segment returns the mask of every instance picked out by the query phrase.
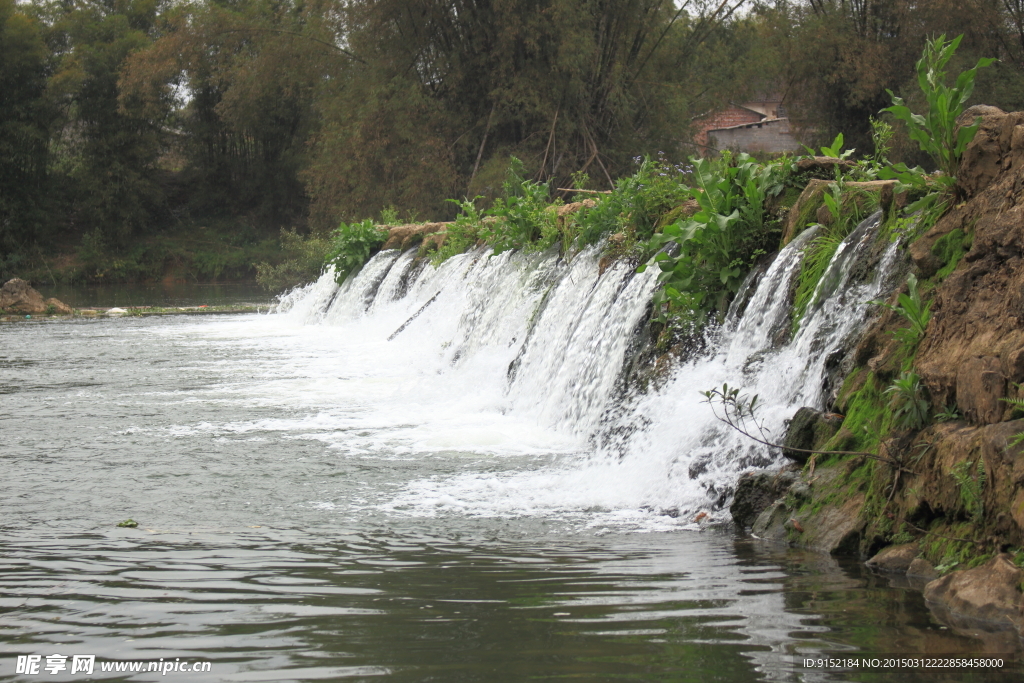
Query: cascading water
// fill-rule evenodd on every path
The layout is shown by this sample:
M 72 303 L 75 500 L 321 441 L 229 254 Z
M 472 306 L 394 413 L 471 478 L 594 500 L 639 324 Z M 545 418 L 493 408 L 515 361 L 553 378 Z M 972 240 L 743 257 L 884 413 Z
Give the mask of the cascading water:
M 827 407 L 829 368 L 840 360 L 872 311 L 865 303 L 887 293 L 901 264 L 895 243 L 873 260 L 880 213 L 863 222 L 838 248 L 794 334 L 791 321 L 791 293 L 812 229 L 783 249 L 759 279 L 748 282 L 752 292 L 708 338 L 709 352 L 679 365 L 657 388 L 640 395 L 623 393 L 620 380 L 628 348 L 637 342 L 656 284 L 656 268 L 638 275 L 630 265 L 617 262 L 601 273 L 598 247 L 592 247 L 567 262 L 551 254 L 473 252 L 453 257 L 437 268 L 391 250 L 379 254 L 340 287 L 329 272 L 317 282 L 284 297 L 279 308 L 282 319 L 294 324 L 332 326 L 365 336 L 366 344 L 387 346 L 387 362 L 416 370 L 403 388 L 408 401 L 443 418 L 456 403 L 461 414 L 496 414 L 513 419 L 518 432 L 490 450 L 486 440 L 475 442 L 471 451 L 538 458 L 503 467 L 473 462 L 458 471 L 408 483 L 382 507 L 415 515 L 462 514 L 491 516 L 554 515 L 592 527 L 611 526 L 650 530 L 689 524 L 698 511 L 709 511 L 711 519 L 722 517 L 738 474 L 747 468 L 779 465 L 781 456 L 722 425 L 698 391 L 730 383 L 762 398 L 764 425 L 780 440 L 785 421 L 801 406 Z M 417 448 L 458 449 L 457 443 L 442 439 Z M 546 436 L 539 438 L 522 425 L 536 425 Z

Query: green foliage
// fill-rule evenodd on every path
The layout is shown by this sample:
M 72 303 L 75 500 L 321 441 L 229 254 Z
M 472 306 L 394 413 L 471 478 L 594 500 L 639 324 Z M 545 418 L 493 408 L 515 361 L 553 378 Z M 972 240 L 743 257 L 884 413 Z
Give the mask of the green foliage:
M 936 423 L 955 421 L 962 419 L 963 417 L 957 406 L 955 404 L 945 405 L 942 411 L 936 413 L 933 417 Z
M 894 105 L 884 109 L 906 125 L 911 138 L 919 144 L 920 148 L 931 156 L 943 174 L 942 184 L 952 184 L 955 180 L 963 152 L 978 130 L 980 120 L 969 126 L 964 126 L 957 130 L 956 123 L 974 89 L 974 84 L 978 69 L 991 65 L 996 60 L 991 58 L 978 59 L 976 66 L 959 74 L 953 87 L 945 85 L 946 67 L 954 55 L 964 35 L 947 42 L 944 34 L 927 42 L 922 57 L 917 63 L 918 84 L 928 104 L 927 114 L 922 115 L 912 113 L 903 100 L 888 90 Z
M 482 198 L 477 197 L 473 200 L 467 199 L 460 202 L 452 199 L 447 200 L 456 204 L 460 207 L 460 212 L 453 224 L 449 225 L 446 231 L 444 243 L 431 257 L 431 261 L 435 267 L 454 255 L 463 253 L 474 246 L 480 239 L 484 216 L 476 207 L 476 201 Z
M 895 132 L 890 124 L 884 120 L 870 117 L 871 135 L 874 150 L 871 160 L 875 166 L 889 165 L 888 155 L 890 154 L 892 146 L 892 142 Z
M 880 301 L 874 301 L 870 303 L 882 306 L 898 313 L 910 323 L 910 327 L 897 330 L 892 334 L 901 342 L 905 355 L 909 356 L 913 354 L 924 335 L 931 316 L 931 302 L 923 303 L 920 295 L 917 278 L 912 273 L 908 278 L 908 293 L 899 295 L 897 305 L 893 306 Z
M 904 371 L 885 392 L 890 395 L 889 405 L 892 411 L 894 425 L 902 429 L 916 430 L 923 428 L 929 421 L 930 405 L 925 395 L 925 390 L 918 375 L 911 371 Z
M 370 218 L 361 222 L 348 224 L 342 222 L 332 234 L 330 248 L 326 256 L 325 265 L 334 267 L 336 281 L 340 283 L 351 273 L 362 267 L 387 239 L 388 231 L 374 224 Z
M 552 245 L 556 236 L 557 213 L 548 201 L 549 193 L 548 184 L 529 180 L 523 177 L 523 163 L 515 157 L 511 157 L 503 189 L 504 196 L 497 198 L 488 213 L 499 220 L 482 224 L 481 237 L 494 249 L 494 255 L 511 249 L 542 250 Z
M 794 299 L 793 312 L 794 328 L 798 326 L 808 308 L 819 304 L 814 298 L 815 293 L 820 291 L 827 296 L 832 292 L 819 290 L 821 279 L 842 241 L 848 237 L 860 222 L 875 207 L 877 200 L 875 195 L 845 192 L 841 183 L 830 183 L 828 192 L 823 195 L 822 199 L 830 214 L 831 220 L 828 225 L 819 226 L 818 231 L 804 250 L 803 260 Z
M 872 372 L 867 375 L 862 386 L 846 400 L 845 417 L 841 430 L 824 447 L 833 450 L 852 450 L 871 451 L 876 449 L 881 440 L 892 428 L 892 415 L 884 392 L 876 375 Z
M 764 207 L 766 199 L 781 194 L 791 163 L 786 159 L 763 165 L 748 155 L 740 154 L 733 158 L 727 154 L 720 160 L 692 159 L 694 187 L 690 189 L 691 198 L 697 201 L 700 210 L 691 217 L 666 226 L 650 240 L 651 249 L 661 249 L 673 243 L 677 249 L 674 254 L 667 250 L 659 251 L 654 260 L 661 270 L 659 278 L 663 288 L 654 298 L 659 319 L 675 327 L 690 331 L 701 328 L 712 313 L 724 314 L 731 297 L 737 292 L 747 271 L 770 247 L 775 234 L 765 229 Z
M 936 241 L 932 249 L 932 253 L 939 258 L 943 265 L 938 271 L 935 276 L 937 280 L 945 279 L 956 267 L 964 255 L 970 250 L 973 240 L 973 236 L 965 233 L 961 228 L 956 228 Z
M 282 229 L 280 237 L 281 257 L 278 263 L 272 264 L 266 261 L 259 262 L 255 266 L 257 272 L 256 279 L 261 286 L 270 291 L 280 291 L 316 279 L 321 274 L 331 242 L 328 238 L 316 235 L 303 236 L 292 230 Z
M 974 523 L 980 522 L 984 513 L 983 492 L 986 474 L 983 460 L 979 458 L 976 465 L 973 461 L 962 461 L 956 464 L 950 471 L 950 475 L 957 484 L 962 505 Z M 970 472 L 974 465 L 974 474 Z

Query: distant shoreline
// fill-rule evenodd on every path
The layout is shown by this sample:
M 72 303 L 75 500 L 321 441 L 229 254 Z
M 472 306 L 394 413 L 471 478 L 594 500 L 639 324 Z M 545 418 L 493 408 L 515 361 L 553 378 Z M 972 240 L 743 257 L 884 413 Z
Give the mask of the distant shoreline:
M 232 314 L 269 312 L 275 304 L 233 304 L 231 305 L 209 305 L 170 307 L 148 306 L 114 307 L 91 307 L 75 308 L 72 314 L 36 315 L 5 314 L 0 316 L 0 322 L 22 322 L 36 320 L 43 320 L 85 318 L 114 318 L 183 315 Z

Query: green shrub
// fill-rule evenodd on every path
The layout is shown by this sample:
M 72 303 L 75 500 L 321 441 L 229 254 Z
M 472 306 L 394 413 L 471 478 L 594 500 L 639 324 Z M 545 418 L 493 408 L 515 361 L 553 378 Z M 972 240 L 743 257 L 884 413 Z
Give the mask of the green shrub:
M 348 224 L 342 222 L 332 235 L 330 248 L 325 259 L 325 265 L 334 267 L 336 280 L 341 284 L 350 273 L 363 266 L 375 252 L 379 250 L 388 237 L 388 230 L 375 225 L 370 218 L 361 222 Z
M 503 197 L 497 198 L 487 214 L 499 220 L 481 224 L 480 235 L 492 248 L 495 254 L 512 249 L 542 250 L 554 244 L 557 219 L 555 208 L 548 203 L 549 185 L 529 180 L 522 176 L 523 165 L 519 159 L 512 157 L 503 186 Z
M 957 484 L 962 504 L 972 521 L 976 523 L 980 521 L 984 513 L 983 492 L 986 474 L 983 460 L 979 458 L 972 474 L 970 469 L 976 464 L 972 461 L 961 461 L 951 468 L 950 474 Z
M 279 291 L 311 281 L 319 277 L 323 269 L 325 259 L 332 242 L 327 237 L 315 235 L 303 236 L 292 230 L 282 229 L 280 237 L 281 260 L 274 265 L 265 260 L 255 264 L 257 282 L 268 291 Z
M 674 243 L 679 250 L 673 255 L 666 250 L 655 255 L 655 261 L 662 271 L 659 277 L 663 289 L 655 295 L 654 301 L 659 320 L 674 326 L 691 327 L 703 325 L 712 313 L 723 314 L 750 267 L 773 246 L 778 234 L 765 229 L 764 205 L 767 198 L 781 193 L 790 164 L 786 159 L 763 165 L 748 155 L 740 154 L 733 158 L 727 152 L 721 160 L 692 159 L 694 187 L 689 190 L 690 196 L 699 203 L 700 210 L 692 216 L 667 226 L 650 240 L 651 250 L 657 250 Z M 646 264 L 637 269 L 642 272 Z

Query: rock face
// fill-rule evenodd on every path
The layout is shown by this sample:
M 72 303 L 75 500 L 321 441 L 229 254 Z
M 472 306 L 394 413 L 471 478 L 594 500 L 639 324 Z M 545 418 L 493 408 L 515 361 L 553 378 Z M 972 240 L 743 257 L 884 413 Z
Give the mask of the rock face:
M 46 310 L 46 304 L 41 294 L 37 291 L 26 281 L 16 278 L 4 284 L 0 291 L 0 308 L 7 312 L 19 314 L 43 314 Z
M 985 622 L 1007 628 L 1020 626 L 1022 595 L 1020 587 L 1024 572 L 1013 564 L 1008 555 L 1003 554 L 974 569 L 953 572 L 926 585 L 924 595 L 926 600 L 939 605 L 955 617 Z
M 1001 399 L 1018 395 L 1012 388 L 1024 379 L 1024 192 L 1024 112 L 1006 113 L 992 107 L 968 109 L 963 118 L 966 123 L 979 114 L 983 119 L 977 135 L 965 153 L 959 177 L 962 190 L 969 200 L 952 209 L 910 248 L 914 264 L 925 277 L 935 273 L 966 247 L 967 251 L 958 267 L 936 288 L 932 308 L 932 319 L 918 356 L 917 366 L 936 407 L 957 404 L 968 421 L 975 425 L 995 424 L 1008 418 L 1012 409 Z

